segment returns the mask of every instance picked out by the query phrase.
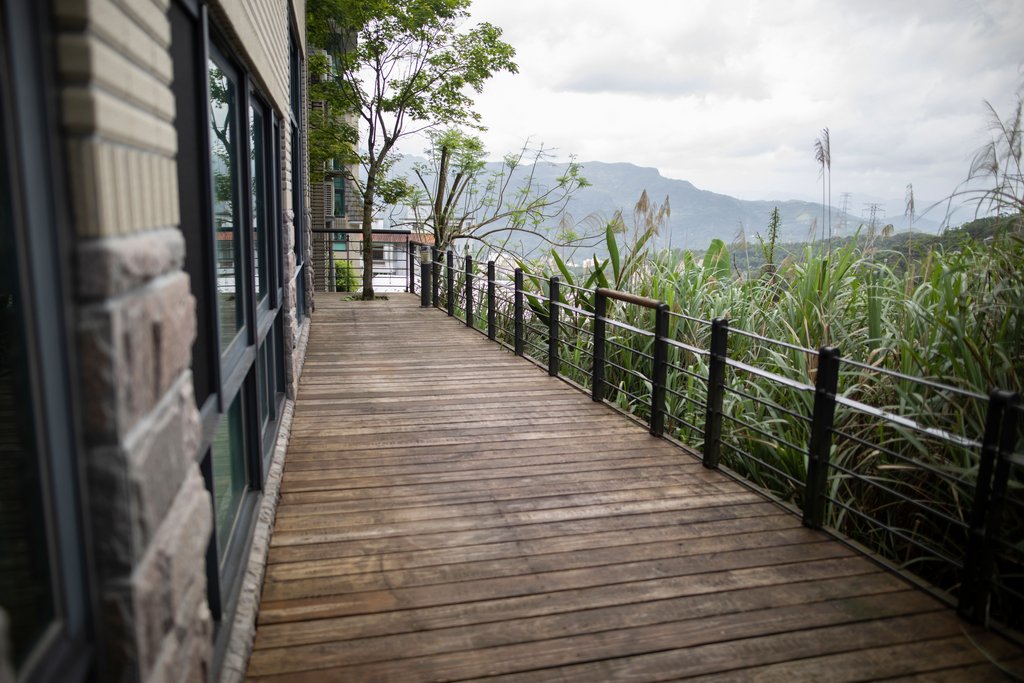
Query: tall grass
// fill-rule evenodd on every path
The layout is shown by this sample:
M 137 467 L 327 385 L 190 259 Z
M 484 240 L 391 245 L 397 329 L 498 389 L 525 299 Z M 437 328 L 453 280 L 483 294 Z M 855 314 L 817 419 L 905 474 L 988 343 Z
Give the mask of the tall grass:
M 669 351 L 667 434 L 698 451 L 703 445 L 707 377 L 711 319 L 727 317 L 731 331 L 727 356 L 741 364 L 727 370 L 721 462 L 733 471 L 795 506 L 802 506 L 819 347 L 836 346 L 842 354 L 839 394 L 849 401 L 836 412 L 828 489 L 827 525 L 955 595 L 960 578 L 987 407 L 986 393 L 996 387 L 1018 392 L 1024 389 L 1024 240 L 1019 233 L 1004 234 L 990 243 L 965 243 L 954 251 L 930 253 L 912 269 L 891 267 L 876 253 L 863 253 L 854 241 L 828 253 L 809 249 L 801 261 L 785 261 L 756 278 L 733 278 L 725 245 L 717 241 L 702 258 L 648 248 L 668 216 L 645 198 L 636 213 L 632 232 L 613 222 L 607 232 L 609 258 L 585 268 L 572 268 L 555 252 L 546 262 L 520 263 L 525 272 L 525 355 L 546 366 L 550 274 L 560 275 L 560 375 L 589 389 L 593 349 L 593 286 L 610 287 L 667 302 L 671 311 L 669 338 L 679 343 Z M 649 418 L 652 336 L 608 324 L 605 399 L 642 420 Z M 1015 471 L 996 569 L 1005 602 L 999 609 L 1019 608 L 1024 550 L 1024 509 L 1021 505 L 1022 477 Z M 513 345 L 511 272 L 500 271 L 497 304 L 499 341 Z M 652 311 L 611 301 L 608 317 L 638 330 L 653 330 Z M 477 327 L 487 318 L 482 285 L 475 296 Z M 463 272 L 456 275 L 457 315 L 462 315 Z M 774 375 L 775 382 L 742 370 L 744 364 Z M 869 412 L 849 406 L 869 405 Z

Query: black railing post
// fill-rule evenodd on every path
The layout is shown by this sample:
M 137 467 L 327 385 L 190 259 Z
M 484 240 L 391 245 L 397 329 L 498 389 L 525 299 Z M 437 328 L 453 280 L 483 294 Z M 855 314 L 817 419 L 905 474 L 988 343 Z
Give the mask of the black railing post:
M 980 624 L 987 620 L 990 594 L 991 552 L 991 541 L 998 525 L 1009 467 L 1001 459 L 1002 451 L 1012 452 L 1016 426 L 1009 407 L 1016 398 L 1014 393 L 997 389 L 990 393 L 973 502 L 970 514 L 968 536 L 957 609 L 960 616 L 971 623 Z M 1002 491 L 996 496 L 997 488 Z
M 408 236 L 406 234 L 405 248 L 406 246 L 406 262 L 407 274 L 406 293 L 415 293 L 415 274 L 413 253 Z
M 605 336 L 605 320 L 607 309 L 607 298 L 599 289 L 595 289 L 594 296 L 593 350 L 592 385 L 592 400 L 599 402 L 603 401 L 604 393 Z
M 468 253 L 465 257 L 465 273 L 466 277 L 465 284 L 465 303 L 466 325 L 472 328 L 474 327 L 473 312 L 473 259 Z
M 558 276 L 552 276 L 549 281 L 548 332 L 548 375 L 553 376 L 558 376 L 559 372 L 559 305 L 560 297 L 559 280 Z
M 455 310 L 454 283 L 454 255 L 452 251 L 448 249 L 446 260 L 446 292 L 447 312 L 448 316 L 454 316 Z
M 655 436 L 661 436 L 664 431 L 667 375 L 668 337 L 669 310 L 666 303 L 660 303 L 655 310 L 655 325 L 654 352 L 652 360 L 652 390 L 650 424 L 650 433 Z
M 720 458 L 725 378 L 725 372 L 727 365 L 728 333 L 728 320 L 724 318 L 717 318 L 712 321 L 711 338 L 709 353 L 709 373 L 706 396 L 704 434 L 702 450 L 702 459 L 705 467 L 714 469 L 718 467 Z
M 496 340 L 496 314 L 495 310 L 496 296 L 496 268 L 494 260 L 487 262 L 487 320 L 488 338 L 493 341 Z
M 807 475 L 804 496 L 803 523 L 810 528 L 821 528 L 824 522 L 830 457 L 838 381 L 840 356 L 838 350 L 832 347 L 824 347 L 819 350 L 815 386 L 815 393 L 808 454 Z
M 420 264 L 421 278 L 421 289 L 420 293 L 421 301 L 421 307 L 430 307 L 431 304 L 430 299 L 431 288 L 430 284 L 431 278 L 431 264 L 424 261 Z
M 431 280 L 432 286 L 432 305 L 439 308 L 440 300 L 440 270 L 439 253 L 436 247 L 431 246 L 431 262 L 432 276 Z
M 523 339 L 524 317 L 523 292 L 524 281 L 522 269 L 517 268 L 514 272 L 514 353 L 518 356 L 523 356 Z

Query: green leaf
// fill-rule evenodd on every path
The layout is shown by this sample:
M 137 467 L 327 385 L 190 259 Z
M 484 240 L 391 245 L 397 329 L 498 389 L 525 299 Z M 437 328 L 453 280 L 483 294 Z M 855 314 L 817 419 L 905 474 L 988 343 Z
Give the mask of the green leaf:
M 712 277 L 721 282 L 728 282 L 730 275 L 730 264 L 728 251 L 724 242 L 720 239 L 714 239 L 705 254 L 703 262 L 703 267 L 706 277 Z
M 566 266 L 562 259 L 554 249 L 552 248 L 551 253 L 558 269 L 562 275 L 566 283 L 575 287 L 575 283 L 571 273 Z
M 621 268 L 619 251 L 615 235 L 615 226 L 614 222 L 609 222 L 606 228 L 606 241 L 609 252 L 611 265 L 613 270 L 613 282 L 619 283 Z

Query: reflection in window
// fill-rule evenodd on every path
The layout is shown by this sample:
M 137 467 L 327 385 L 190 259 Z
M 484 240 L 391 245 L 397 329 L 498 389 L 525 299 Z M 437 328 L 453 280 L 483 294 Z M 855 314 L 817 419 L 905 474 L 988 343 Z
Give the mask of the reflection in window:
M 266 248 L 265 161 L 264 116 L 252 106 L 249 111 L 251 190 L 254 270 L 257 300 L 261 301 L 267 293 L 268 288 L 265 252 Z
M 272 398 L 271 394 L 272 378 L 270 375 L 271 370 L 269 350 L 270 346 L 270 337 L 268 334 L 268 338 L 259 348 L 257 359 L 258 388 L 260 407 L 260 418 L 261 434 L 269 419 Z
M 344 178 L 341 176 L 335 176 L 333 180 L 334 194 L 334 206 L 333 215 L 336 217 L 341 217 L 345 215 L 345 205 Z
M 19 264 L 14 249 L 13 223 L 4 155 L 0 154 L 0 304 L 0 605 L 7 614 L 11 625 L 9 632 L 16 666 L 21 664 L 39 638 L 56 616 L 50 588 L 50 566 L 46 538 L 40 453 L 35 438 L 35 422 L 33 393 L 28 370 L 31 366 L 28 351 L 24 303 L 19 282 Z
M 246 485 L 244 431 L 242 409 L 242 397 L 240 393 L 234 400 L 227 414 L 222 420 L 212 444 L 212 470 L 218 556 L 219 560 L 223 561 L 230 537 Z
M 236 148 L 237 139 L 236 128 L 237 89 L 234 83 L 212 60 L 209 64 L 211 149 L 211 160 L 214 196 L 214 226 L 216 237 L 216 273 L 221 344 L 222 351 L 228 347 L 244 324 L 244 309 L 241 297 L 242 289 L 241 259 L 237 226 L 238 203 L 235 196 L 238 174 Z

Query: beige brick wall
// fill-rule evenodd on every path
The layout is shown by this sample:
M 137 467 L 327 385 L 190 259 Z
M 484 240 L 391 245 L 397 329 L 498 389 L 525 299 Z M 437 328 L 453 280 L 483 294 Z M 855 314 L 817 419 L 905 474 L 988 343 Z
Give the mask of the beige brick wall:
M 246 62 L 264 94 L 271 99 L 272 106 L 283 116 L 289 111 L 288 17 L 291 10 L 287 0 L 215 0 L 210 4 L 211 12 L 219 21 L 219 25 L 228 32 L 232 46 Z
M 191 347 L 196 331 L 195 300 L 183 269 L 185 244 L 178 226 L 177 152 L 169 0 L 49 0 L 53 10 L 61 124 L 63 128 L 73 227 L 77 240 L 74 278 L 77 347 L 86 449 L 84 467 L 88 482 L 99 608 L 99 680 L 206 680 L 212 665 L 212 624 L 206 601 L 206 550 L 212 526 L 211 502 L 196 463 L 202 433 L 191 374 Z M 227 34 L 231 52 L 241 58 L 284 125 L 282 129 L 284 252 L 289 273 L 294 273 L 289 120 L 289 16 L 304 34 L 303 0 L 213 0 L 208 4 L 214 23 Z M 297 376 L 301 360 L 292 353 L 299 332 L 293 311 L 285 310 L 291 377 Z M 286 289 L 285 309 L 294 306 L 294 288 Z M 297 219 L 304 222 L 305 208 L 298 206 Z
M 169 52 L 170 34 L 166 0 L 54 0 L 54 12 L 58 29 L 56 58 L 63 85 L 61 96 L 62 122 L 67 135 L 67 161 L 75 229 L 81 237 L 124 235 L 178 224 L 178 213 L 175 158 L 174 101 L 170 86 L 173 76 Z
M 100 626 L 99 676 L 104 680 L 204 679 L 212 660 L 212 624 L 206 602 L 205 554 L 212 525 L 210 502 L 196 460 L 201 430 L 190 369 L 196 314 L 188 276 L 182 271 L 185 244 L 178 229 L 177 144 L 170 49 L 169 0 L 54 0 L 56 62 L 61 86 L 59 101 L 74 231 L 78 237 L 75 274 L 76 334 L 86 451 L 83 463 L 88 485 Z

